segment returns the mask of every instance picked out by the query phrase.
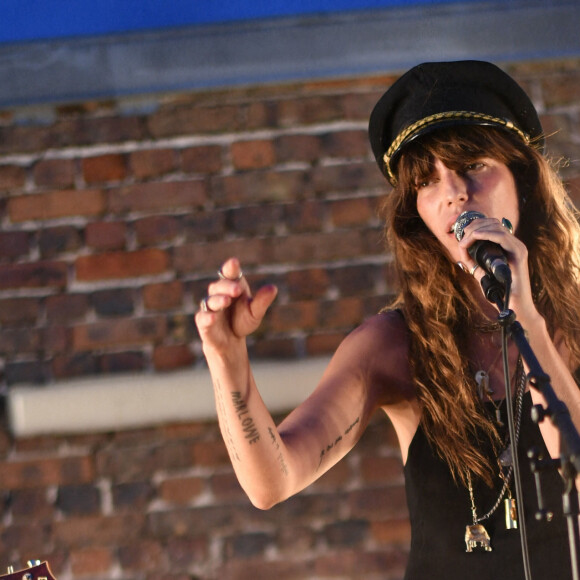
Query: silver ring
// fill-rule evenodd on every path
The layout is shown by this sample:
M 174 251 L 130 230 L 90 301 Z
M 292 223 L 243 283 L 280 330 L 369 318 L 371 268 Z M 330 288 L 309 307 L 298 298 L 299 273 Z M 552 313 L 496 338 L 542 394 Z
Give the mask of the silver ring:
M 214 312 L 213 310 L 209 308 L 208 303 L 209 296 L 207 296 L 201 300 L 200 305 L 201 310 L 206 313 L 210 312 Z
M 510 233 L 511 234 L 513 234 L 513 226 L 511 222 L 506 218 L 502 218 L 501 223 L 501 225 L 507 229 Z
M 478 263 L 477 265 L 476 263 L 469 271 L 470 275 L 474 276 L 474 275 L 476 271 L 479 267 Z
M 218 271 L 218 275 L 220 279 L 224 280 L 235 281 L 239 281 L 243 276 L 243 271 L 242 273 L 241 269 L 239 275 L 235 278 L 226 277 L 221 268 Z

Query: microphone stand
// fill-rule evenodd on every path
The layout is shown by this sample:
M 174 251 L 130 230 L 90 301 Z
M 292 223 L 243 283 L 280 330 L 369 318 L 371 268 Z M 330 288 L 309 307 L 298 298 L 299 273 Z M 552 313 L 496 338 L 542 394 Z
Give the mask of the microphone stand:
M 502 336 L 506 347 L 508 334 L 513 338 L 523 359 L 529 368 L 528 379 L 531 386 L 541 392 L 547 404 L 546 409 L 541 405 L 535 405 L 532 410 L 532 419 L 539 424 L 547 415 L 560 432 L 560 460 L 554 460 L 541 458 L 536 450 L 527 451 L 531 467 L 534 474 L 539 508 L 535 515 L 537 519 L 551 520 L 552 514 L 544 508 L 540 484 L 539 471 L 552 467 L 560 469 L 566 485 L 562 496 L 563 512 L 567 521 L 571 568 L 573 580 L 580 580 L 579 558 L 580 550 L 580 540 L 578 518 L 580 512 L 578 493 L 576 486 L 576 477 L 580 471 L 580 435 L 573 423 L 567 406 L 556 395 L 550 383 L 550 377 L 544 372 L 528 342 L 525 333 L 514 312 L 508 308 L 509 300 L 509 283 L 505 289 L 492 277 L 486 274 L 481 282 L 486 298 L 497 305 L 500 310 L 498 320 L 502 329 Z M 508 423 L 512 448 L 514 478 L 518 508 L 523 511 L 523 498 L 515 440 L 510 379 L 506 383 L 506 396 L 508 411 Z M 524 517 L 520 517 L 522 549 L 526 579 L 530 571 Z M 505 303 L 503 299 L 505 292 Z

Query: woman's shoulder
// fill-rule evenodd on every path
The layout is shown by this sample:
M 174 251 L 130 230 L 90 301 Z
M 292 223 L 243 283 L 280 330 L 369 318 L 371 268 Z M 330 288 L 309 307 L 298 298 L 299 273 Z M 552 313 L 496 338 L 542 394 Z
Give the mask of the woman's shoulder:
M 414 397 L 414 390 L 409 361 L 409 331 L 404 318 L 400 311 L 392 310 L 379 313 L 369 318 L 350 334 L 344 345 L 350 352 L 350 360 L 356 359 L 361 372 L 365 374 L 365 383 L 370 387 L 379 391 L 382 404 L 394 403 L 402 399 L 408 399 Z
M 409 331 L 401 310 L 390 310 L 388 311 L 383 311 L 367 319 L 357 328 L 352 333 L 353 338 L 359 340 L 369 340 L 375 342 L 382 346 L 391 346 L 408 347 Z

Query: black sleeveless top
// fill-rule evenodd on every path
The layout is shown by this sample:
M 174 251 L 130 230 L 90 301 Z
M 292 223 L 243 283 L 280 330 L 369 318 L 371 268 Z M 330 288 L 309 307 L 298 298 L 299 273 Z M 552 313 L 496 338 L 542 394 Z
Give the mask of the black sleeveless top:
M 405 580 L 525 580 L 520 534 L 518 529 L 506 530 L 503 500 L 494 514 L 482 522 L 491 539 L 492 552 L 478 548 L 466 553 L 465 534 L 466 526 L 472 524 L 471 503 L 468 490 L 460 484 L 455 484 L 446 464 L 434 454 L 420 426 L 410 444 L 407 462 L 404 469 L 406 490 L 412 531 L 411 548 Z M 523 492 L 532 580 L 568 580 L 572 578 L 566 521 L 562 514 L 563 480 L 556 469 L 549 469 L 541 474 L 542 489 L 546 507 L 555 513 L 552 522 L 537 521 L 534 515 L 537 509 L 535 482 L 525 452 L 536 445 L 547 458 L 548 454 L 538 427 L 530 418 L 531 394 L 525 393 L 518 450 Z M 493 490 L 483 483 L 473 481 L 474 496 L 478 517 L 487 513 L 495 503 L 501 490 L 499 477 Z M 512 493 L 515 498 L 515 490 L 512 477 Z M 505 400 L 502 409 L 505 418 Z

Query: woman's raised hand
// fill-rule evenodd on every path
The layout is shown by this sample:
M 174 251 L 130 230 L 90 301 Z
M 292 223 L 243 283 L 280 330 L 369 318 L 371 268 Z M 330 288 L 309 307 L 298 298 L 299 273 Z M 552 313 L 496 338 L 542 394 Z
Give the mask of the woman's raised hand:
M 208 286 L 208 295 L 201 301 L 199 310 L 196 315 L 196 322 L 204 347 L 219 351 L 226 351 L 236 342 L 243 339 L 258 328 L 267 310 L 277 295 L 277 288 L 273 285 L 267 285 L 262 287 L 252 296 L 249 285 L 243 274 L 239 261 L 235 258 L 230 258 L 223 264 L 218 273 L 219 278 Z

